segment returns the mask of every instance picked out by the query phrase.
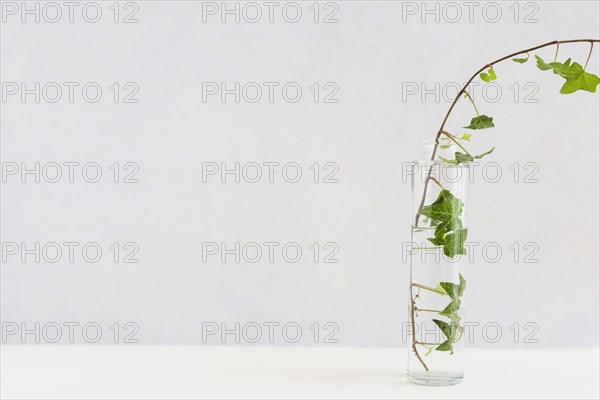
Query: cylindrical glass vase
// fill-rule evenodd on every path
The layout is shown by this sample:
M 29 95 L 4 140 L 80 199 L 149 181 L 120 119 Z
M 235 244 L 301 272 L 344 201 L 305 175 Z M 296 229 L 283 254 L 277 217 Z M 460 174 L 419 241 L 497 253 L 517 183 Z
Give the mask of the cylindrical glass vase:
M 410 272 L 408 329 L 409 335 L 408 380 L 413 383 L 428 385 L 450 385 L 459 383 L 463 379 L 465 295 L 466 279 L 463 269 L 466 258 L 465 242 L 468 230 L 466 218 L 465 195 L 469 172 L 469 163 L 452 164 L 457 149 L 447 143 L 434 143 L 425 146 L 429 160 L 435 147 L 435 161 L 415 161 L 412 170 L 412 211 L 411 242 L 409 248 Z M 440 156 L 449 161 L 441 161 Z

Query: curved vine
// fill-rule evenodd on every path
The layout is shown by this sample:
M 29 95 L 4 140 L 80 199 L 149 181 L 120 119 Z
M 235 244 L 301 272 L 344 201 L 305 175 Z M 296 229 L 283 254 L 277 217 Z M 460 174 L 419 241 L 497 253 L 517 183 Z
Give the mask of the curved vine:
M 445 128 L 447 121 L 462 95 L 473 105 L 476 115 L 464 129 L 479 130 L 494 127 L 493 118 L 479 112 L 468 90 L 469 86 L 478 76 L 486 83 L 497 79 L 494 65 L 511 58 L 515 62 L 523 64 L 530 60 L 530 52 L 546 47 L 555 45 L 556 49 L 553 62 L 547 63 L 540 57 L 535 55 L 537 67 L 542 71 L 551 70 L 565 81 L 559 93 L 570 94 L 581 90 L 595 93 L 600 81 L 599 77 L 586 71 L 595 43 L 600 43 L 600 39 L 571 39 L 573 40 L 553 41 L 512 53 L 484 65 L 473 74 L 458 93 L 449 108 L 436 135 L 431 160 L 435 161 L 439 145 L 444 139 L 457 145 L 464 152 L 455 152 L 454 159 L 439 157 L 441 162 L 457 165 L 479 159 L 491 153 L 493 149 L 479 155 L 472 155 L 461 142 L 470 141 L 471 134 L 466 133 L 461 136 L 451 133 Z M 426 371 L 430 370 L 418 351 L 417 344 L 428 348 L 428 354 L 434 349 L 440 351 L 449 351 L 452 355 L 452 344 L 460 339 L 463 330 L 457 312 L 460 307 L 460 298 L 466 286 L 463 276 L 459 274 L 459 283 L 441 282 L 434 288 L 413 282 L 411 273 L 410 292 L 410 320 L 412 331 L 411 349 Z M 466 253 L 464 247 L 467 231 L 463 226 L 460 218 L 462 213 L 463 202 L 443 187 L 433 175 L 433 163 L 429 168 L 424 184 L 423 192 L 416 216 L 413 229 L 418 227 L 420 216 L 426 217 L 435 228 L 434 237 L 427 239 L 433 244 L 441 248 L 446 256 L 451 257 Z M 432 312 L 448 318 L 448 322 L 437 319 L 432 319 L 447 339 L 441 343 L 427 343 L 416 341 L 415 316 L 417 311 Z M 585 42 L 590 44 L 589 54 L 584 66 L 569 59 L 561 63 L 557 61 L 560 45 Z M 414 294 L 414 289 L 423 290 L 441 295 L 449 296 L 450 302 L 444 310 L 434 310 L 418 309 L 416 301 L 420 294 Z M 434 181 L 442 189 L 437 199 L 430 205 L 425 206 L 429 181 Z M 527 57 L 516 57 L 524 54 Z

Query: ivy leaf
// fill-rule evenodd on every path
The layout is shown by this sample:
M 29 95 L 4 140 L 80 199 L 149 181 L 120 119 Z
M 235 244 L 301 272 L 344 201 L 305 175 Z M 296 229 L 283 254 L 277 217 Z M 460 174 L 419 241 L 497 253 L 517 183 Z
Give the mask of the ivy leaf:
M 466 254 L 466 250 L 463 246 L 467 236 L 467 229 L 462 229 L 462 223 L 459 217 L 462 213 L 464 203 L 453 195 L 449 191 L 444 189 L 439 194 L 435 202 L 430 205 L 422 207 L 419 213 L 429 218 L 437 224 L 433 239 L 432 237 L 427 239 L 436 246 L 443 246 L 443 251 L 446 256 L 452 258 L 459 254 Z
M 529 54 L 526 58 L 512 58 L 513 61 L 518 63 L 522 63 L 520 64 L 527 62 L 529 58 Z
M 479 155 L 473 157 L 476 159 L 480 159 L 490 154 L 494 151 L 495 147 L 490 150 Z
M 459 283 L 457 284 L 450 282 L 440 282 L 436 288 L 442 290 L 453 299 L 457 299 L 463 295 L 466 288 L 466 281 L 463 276 L 459 272 Z
M 461 319 L 457 312 L 448 313 L 440 312 L 439 314 L 443 316 L 447 317 L 451 320 L 451 324 L 456 326 L 460 327 L 460 323 Z
M 466 140 L 464 141 L 470 141 L 470 139 L 472 135 L 473 134 L 465 133 L 460 137 L 458 139 Z
M 564 72 L 566 81 L 560 90 L 560 94 L 570 94 L 580 90 L 589 91 L 587 92 L 596 93 L 596 87 L 600 82 L 600 78 L 593 74 L 585 72 L 579 63 L 574 63 L 570 69 Z M 575 73 L 579 72 L 578 75 Z
M 584 69 L 579 63 L 575 62 L 573 64 L 561 70 L 561 74 L 560 75 L 564 78 L 576 77 L 584 73 Z
M 447 339 L 451 340 L 453 336 L 453 331 L 455 328 L 453 329 L 453 325 L 449 324 L 446 322 L 440 320 L 434 319 L 433 320 L 433 321 L 447 338 Z
M 437 345 L 436 350 L 441 351 L 450 351 L 450 354 L 453 354 L 453 344 L 451 341 L 447 340 L 446 341 L 442 343 L 438 346 Z
M 438 284 L 435 288 L 435 291 L 440 294 L 443 295 L 447 295 L 447 294 L 443 288 L 441 287 L 439 283 Z
M 446 342 L 449 342 L 450 347 L 457 339 L 459 335 L 457 335 L 460 330 L 460 326 L 456 324 L 452 323 L 448 323 L 437 319 L 433 319 L 433 321 L 447 338 Z
M 600 82 L 600 78 L 593 74 L 585 72 L 584 68 L 579 63 L 575 62 L 571 65 L 571 59 L 568 59 L 562 64 L 558 62 L 546 63 L 538 56 L 536 55 L 538 69 L 547 70 L 552 69 L 554 73 L 566 79 L 566 81 L 560 89 L 560 94 L 570 94 L 580 90 L 589 91 L 587 92 L 596 93 L 596 88 Z
M 480 159 L 487 155 L 491 154 L 494 150 L 496 148 L 492 148 L 492 149 L 486 152 L 476 156 L 471 156 L 470 154 L 466 154 L 458 152 L 455 152 L 455 158 L 454 160 L 448 159 L 441 157 L 439 157 L 441 160 L 447 163 L 454 165 L 458 165 L 465 162 L 470 162 L 474 160 L 475 159 Z
M 456 218 L 462 213 L 464 203 L 453 195 L 449 190 L 443 189 L 439 194 L 435 202 L 428 206 L 422 207 L 419 213 L 431 219 L 439 222 L 441 221 L 445 221 Z
M 464 292 L 466 288 L 466 281 L 462 275 L 462 274 L 459 273 L 459 278 L 458 295 L 459 297 L 463 296 Z
M 438 237 L 442 237 L 449 232 L 462 228 L 462 221 L 458 218 L 453 218 L 442 222 L 438 224 L 434 233 L 434 236 Z
M 473 161 L 473 157 L 469 154 L 459 153 L 461 152 L 456 152 L 455 155 L 455 160 L 457 165 L 463 163 Z
M 454 298 L 443 311 L 439 313 L 442 315 L 449 315 L 455 313 L 460 307 L 460 299 L 458 298 Z
M 539 56 L 535 55 L 537 62 L 537 67 L 543 71 L 552 69 L 554 73 L 563 76 L 564 71 L 568 70 L 570 66 L 571 58 L 567 59 L 564 63 L 556 62 L 547 63 L 542 60 Z
M 456 299 L 458 297 L 459 289 L 459 285 L 455 284 L 451 282 L 440 282 L 440 284 L 439 284 L 442 288 L 452 299 Z
M 471 121 L 470 125 L 463 128 L 469 129 L 473 129 L 476 130 L 489 128 L 494 127 L 493 120 L 493 118 L 485 115 L 480 115 L 478 116 L 473 118 Z
M 443 251 L 446 256 L 452 258 L 458 255 L 462 255 L 466 254 L 466 250 L 464 247 L 464 243 L 467 237 L 467 228 L 461 229 L 445 236 L 445 243 Z
M 490 67 L 487 72 L 488 73 L 483 72 L 479 75 L 481 79 L 485 82 L 488 82 L 496 80 L 497 77 L 493 68 L 494 67 Z
M 439 158 L 443 161 L 449 164 L 456 165 L 458 165 L 462 163 L 469 162 L 473 161 L 473 157 L 471 155 L 462 153 L 460 152 L 455 152 L 455 158 L 454 160 L 445 158 L 440 156 Z

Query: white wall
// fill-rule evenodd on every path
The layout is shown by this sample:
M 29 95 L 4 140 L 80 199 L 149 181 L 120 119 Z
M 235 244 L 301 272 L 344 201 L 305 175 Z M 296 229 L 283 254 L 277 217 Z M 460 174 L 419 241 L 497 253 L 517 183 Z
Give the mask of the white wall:
M 1 193 L 3 255 L 6 257 L 1 269 L 1 317 L 5 334 L 23 321 L 30 330 L 36 323 L 95 322 L 103 329 L 102 344 L 113 341 L 114 323 L 135 322 L 140 344 L 202 344 L 202 322 L 276 323 L 275 344 L 285 344 L 280 327 L 288 322 L 296 322 L 304 330 L 299 344 L 313 345 L 314 323 L 319 321 L 320 345 L 337 324 L 339 345 L 401 345 L 403 324 L 407 319 L 407 263 L 402 263 L 402 243 L 409 240 L 410 186 L 402 181 L 403 163 L 421 157 L 421 142 L 434 134 L 450 102 L 428 95 L 406 95 L 407 85 L 463 83 L 482 64 L 521 48 L 559 39 L 600 37 L 599 3 L 590 1 L 501 2 L 486 6 L 488 21 L 495 18 L 495 8 L 503 12 L 497 23 L 487 22 L 478 2 L 470 23 L 465 3 L 437 4 L 441 13 L 438 24 L 432 14 L 424 24 L 418 16 L 402 12 L 422 3 L 373 1 L 336 2 L 338 23 L 313 23 L 312 2 L 301 2 L 301 22 L 288 24 L 277 7 L 274 23 L 221 22 L 217 15 L 202 23 L 202 2 L 149 1 L 137 3 L 139 23 L 113 23 L 112 2 L 100 2 L 104 14 L 97 24 L 83 21 L 79 7 L 72 23 L 25 22 L 5 11 L 1 25 L 1 82 L 96 82 L 104 89 L 97 104 L 81 99 L 80 85 L 73 103 L 64 98 L 53 104 L 42 99 L 37 105 L 30 94 L 23 104 L 16 95 L 2 102 L 1 156 L 5 171 L 12 163 L 97 162 L 104 173 L 98 184 L 84 182 L 78 168 L 74 183 L 20 182 L 19 175 L 7 177 Z M 482 324 L 475 330 L 474 346 L 598 346 L 598 93 L 558 94 L 562 79 L 538 70 L 532 61 L 523 65 L 507 62 L 496 66 L 501 97 L 496 103 L 483 101 L 481 87 L 473 90 L 481 111 L 494 117 L 495 129 L 478 133 L 474 145 L 478 149 L 497 148 L 489 160 L 500 164 L 503 177 L 495 184 L 479 176 L 468 189 L 470 240 L 481 242 L 468 269 L 468 321 Z M 283 261 L 279 251 L 274 263 L 220 262 L 215 255 L 202 263 L 202 242 L 298 242 L 304 254 L 297 264 Z M 274 183 L 221 183 L 215 176 L 202 183 L 203 162 L 297 162 L 304 173 L 297 184 L 284 181 L 278 168 Z M 202 82 L 297 82 L 303 89 L 302 99 L 288 104 L 277 90 L 274 102 L 202 101 Z M 82 260 L 80 246 L 72 264 L 65 253 L 58 263 L 35 262 L 30 254 L 24 264 L 6 243 L 98 242 L 104 254 L 97 264 Z M 136 82 L 138 104 L 114 103 L 109 87 L 114 82 Z M 133 162 L 139 166 L 138 183 L 112 183 L 111 164 Z M 138 264 L 114 262 L 110 244 L 134 242 L 139 246 Z M 309 85 L 333 82 L 339 87 L 338 103 L 314 103 Z M 314 183 L 310 166 L 330 162 L 339 165 L 338 183 Z M 314 263 L 310 244 L 336 242 L 338 263 Z M 559 61 L 569 57 L 584 64 L 589 46 L 585 44 L 560 46 Z M 461 101 L 447 126 L 455 131 L 473 116 L 467 101 Z M 502 329 L 502 338 L 495 345 L 484 339 L 480 326 L 495 321 Z M 482 244 L 494 242 L 504 251 L 498 262 L 487 262 L 482 255 Z M 538 183 L 525 183 L 525 163 L 536 163 Z M 587 68 L 598 75 L 600 46 L 597 45 Z M 523 263 L 532 248 L 522 248 L 530 241 L 540 248 L 534 258 L 540 262 Z M 524 343 L 524 336 L 537 328 L 538 343 Z M 452 24 L 456 4 L 463 12 L 462 19 Z M 322 2 L 320 18 L 335 10 Z M 553 47 L 535 53 L 551 60 Z M 510 246 L 517 241 L 520 247 L 518 263 Z M 520 173 L 517 184 L 511 166 L 518 161 Z M 20 343 L 19 335 L 6 336 L 5 343 Z M 268 344 L 265 325 L 260 344 Z M 76 329 L 75 342 L 86 343 Z M 215 335 L 208 338 L 208 344 L 221 341 Z

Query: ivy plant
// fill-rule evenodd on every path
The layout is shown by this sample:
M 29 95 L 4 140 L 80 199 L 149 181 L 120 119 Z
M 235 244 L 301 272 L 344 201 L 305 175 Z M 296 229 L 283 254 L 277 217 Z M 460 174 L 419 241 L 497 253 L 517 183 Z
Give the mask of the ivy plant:
M 520 64 L 526 64 L 530 59 L 530 53 L 548 46 L 556 46 L 553 62 L 546 62 L 539 55 L 535 55 L 536 67 L 542 71 L 551 71 L 563 80 L 559 93 L 570 94 L 581 91 L 595 93 L 600 82 L 600 77 L 586 70 L 591 56 L 594 44 L 600 42 L 598 39 L 576 39 L 550 42 L 504 56 L 482 67 L 467 81 L 450 106 L 437 133 L 431 160 L 452 165 L 458 165 L 480 159 L 491 154 L 495 148 L 475 156 L 465 147 L 476 131 L 495 127 L 493 117 L 480 113 L 468 90 L 470 84 L 478 77 L 485 83 L 499 79 L 493 65 L 509 59 Z M 427 348 L 426 356 L 434 350 L 453 354 L 453 346 L 461 337 L 464 331 L 459 314 L 461 302 L 466 286 L 466 281 L 460 273 L 458 283 L 448 282 L 441 282 L 434 288 L 411 281 L 410 290 L 411 294 L 410 315 L 412 330 L 412 350 L 426 371 L 430 370 L 418 351 L 418 345 Z M 420 206 L 415 218 L 414 228 L 419 228 L 419 220 L 422 216 L 430 226 L 434 228 L 433 236 L 427 239 L 450 259 L 467 253 L 464 245 L 468 231 L 461 219 L 464 206 L 464 202 L 442 186 L 432 174 L 431 168 L 426 178 Z M 447 131 L 445 127 L 450 115 L 460 98 L 468 99 L 476 114 L 464 128 L 474 133 L 453 134 Z M 445 339 L 438 343 L 419 342 L 416 337 L 415 319 L 417 312 L 432 312 L 445 319 L 433 318 L 433 322 L 439 329 Z M 589 54 L 583 66 L 569 58 L 562 62 L 557 61 L 560 44 L 577 43 L 590 43 Z M 435 310 L 419 308 L 417 302 L 418 294 L 413 294 L 413 289 L 423 289 L 437 295 L 448 296 L 449 302 L 443 310 Z M 435 201 L 428 205 L 424 205 L 430 180 L 435 182 L 441 189 Z M 454 152 L 454 158 L 445 158 L 437 155 L 438 148 L 449 148 L 453 143 L 463 151 Z

